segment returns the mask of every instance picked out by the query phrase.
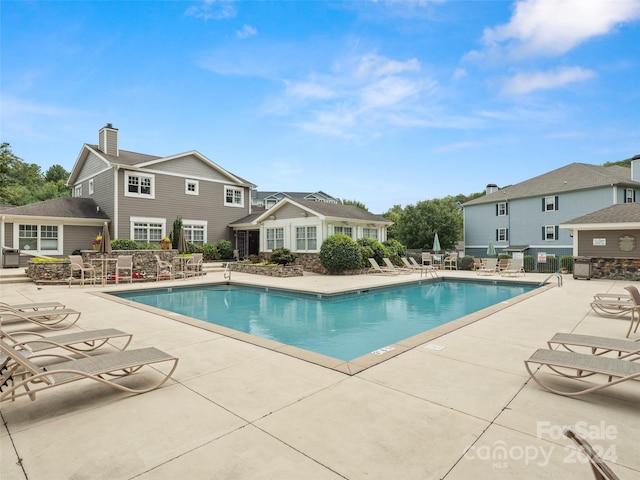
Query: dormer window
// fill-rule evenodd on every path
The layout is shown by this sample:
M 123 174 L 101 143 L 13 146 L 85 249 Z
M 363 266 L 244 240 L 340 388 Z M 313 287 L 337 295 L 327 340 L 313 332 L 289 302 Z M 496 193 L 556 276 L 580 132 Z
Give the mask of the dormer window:
M 125 172 L 125 196 L 145 198 L 154 198 L 154 176 L 149 174 L 138 174 L 140 173 Z

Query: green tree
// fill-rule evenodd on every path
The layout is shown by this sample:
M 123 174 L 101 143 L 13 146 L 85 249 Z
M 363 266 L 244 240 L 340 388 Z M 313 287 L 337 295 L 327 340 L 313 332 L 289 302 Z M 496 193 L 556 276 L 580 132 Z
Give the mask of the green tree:
M 455 197 L 448 196 L 442 199 L 436 199 L 418 202 L 415 206 L 411 205 L 406 206 L 397 226 L 398 240 L 408 248 L 429 250 L 433 249 L 433 240 L 437 232 L 442 249 L 452 249 L 458 240 L 462 238 L 463 230 L 462 216 Z
M 402 205 L 394 205 L 391 209 L 384 213 L 382 216 L 388 220 L 394 222 L 393 225 L 389 226 L 387 230 L 387 237 L 389 240 L 394 239 L 398 240 L 398 235 L 397 231 L 399 222 L 403 213 Z
M 44 182 L 50 182 L 57 183 L 58 181 L 66 182 L 70 174 L 60 165 L 57 164 L 50 167 L 46 172 L 44 178 Z

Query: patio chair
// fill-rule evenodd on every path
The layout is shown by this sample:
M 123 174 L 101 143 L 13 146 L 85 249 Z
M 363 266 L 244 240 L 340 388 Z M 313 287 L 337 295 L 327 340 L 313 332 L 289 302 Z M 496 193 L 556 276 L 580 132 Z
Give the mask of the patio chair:
M 41 309 L 52 309 L 65 308 L 65 305 L 59 302 L 51 301 L 53 302 L 37 302 L 18 304 L 9 304 L 5 302 L 0 302 L 0 307 L 8 307 L 22 312 L 37 311 Z
M 128 278 L 130 283 L 132 283 L 133 275 L 133 255 L 118 255 L 116 264 L 115 269 L 115 280 L 116 286 L 119 282 L 120 277 L 120 271 L 124 271 L 128 273 L 128 276 L 122 278 Z
M 523 259 L 510 259 L 508 265 L 505 269 L 500 271 L 500 276 L 517 276 L 521 274 L 525 275 L 523 263 Z
M 481 259 L 479 258 L 475 258 L 474 256 L 473 261 L 473 265 L 472 269 L 475 271 L 483 267 L 483 264 Z
M 185 275 L 187 276 L 191 275 L 192 276 L 201 276 L 203 272 L 202 270 L 203 258 L 203 253 L 195 253 L 186 261 L 185 268 Z
M 481 275 L 492 275 L 498 272 L 498 262 L 496 258 L 487 258 L 485 263 L 480 269 L 476 270 L 476 274 Z
M 452 253 L 444 259 L 444 269 L 457 270 L 458 254 L 459 253 Z
M 544 349 L 537 349 L 525 363 L 526 370 L 534 381 L 544 389 L 553 393 L 566 396 L 578 396 L 598 391 L 629 380 L 640 378 L 640 363 L 623 359 L 578 353 Z M 583 382 L 576 383 L 577 390 L 570 391 L 557 389 L 543 382 L 532 369 L 531 364 L 547 367 L 554 372 L 569 379 L 582 379 L 596 375 L 604 375 L 608 377 L 607 383 L 594 384 Z
M 84 262 L 81 255 L 69 255 L 70 262 L 71 274 L 69 278 L 69 288 L 74 278 L 74 272 L 80 271 L 80 285 L 84 286 L 85 281 L 87 272 L 92 276 L 89 277 L 95 287 L 96 270 L 89 262 Z
M 620 300 L 606 299 L 592 301 L 590 305 L 593 311 L 600 316 L 609 317 L 619 317 L 630 313 L 630 324 L 626 336 L 629 337 L 632 331 L 635 333 L 640 325 L 640 293 L 636 286 L 630 285 L 623 288 L 629 292 L 629 299 Z M 636 324 L 634 329 L 634 323 Z
M 391 262 L 389 258 L 385 257 L 384 256 L 383 261 L 387 269 L 391 271 L 396 271 L 401 274 L 411 274 L 412 270 L 407 268 L 397 267 Z
M 390 274 L 395 275 L 400 274 L 398 273 L 400 272 L 395 269 L 390 269 L 386 267 L 381 267 L 374 258 L 368 258 L 368 260 L 371 266 L 369 270 L 366 271 L 369 273 L 373 273 Z
M 640 359 L 640 344 L 638 341 L 605 337 L 568 333 L 557 333 L 547 343 L 550 349 L 554 349 L 554 346 L 560 346 L 571 352 L 578 353 L 588 353 L 579 351 L 580 347 L 587 349 L 589 354 L 596 355 L 602 355 L 613 352 L 617 353 L 617 358 L 626 358 L 630 360 L 635 360 Z
M 4 306 L 0 306 L 0 326 L 4 325 L 6 322 L 21 321 L 32 323 L 40 327 L 52 330 L 59 330 L 68 328 L 77 322 L 82 312 L 71 309 L 59 309 L 28 311 L 23 311 L 13 308 Z M 65 322 L 70 316 L 70 320 Z
M 417 263 L 413 264 L 406 258 L 408 257 L 401 257 L 401 261 L 402 261 L 405 267 L 404 268 L 415 270 L 421 270 L 423 267 L 418 264 Z
M 590 443 L 574 432 L 569 428 L 565 428 L 563 434 L 574 442 L 589 460 L 590 464 L 595 480 L 619 480 L 619 478 L 608 466 L 593 448 Z
M 172 375 L 178 365 L 178 358 L 165 353 L 153 347 L 122 351 L 78 358 L 67 357 L 60 355 L 52 355 L 60 363 L 54 363 L 43 366 L 37 364 L 32 360 L 46 358 L 48 355 L 34 355 L 27 358 L 5 342 L 0 340 L 0 352 L 6 357 L 0 365 L 0 401 L 12 400 L 27 395 L 34 402 L 37 392 L 84 379 L 95 381 L 126 392 L 138 394 L 153 390 L 164 384 Z M 160 371 L 154 366 L 166 363 L 170 365 L 169 374 L 161 373 L 161 379 L 150 386 L 142 387 L 135 384 L 128 386 L 116 382 L 117 379 L 129 376 L 148 366 L 158 373 Z
M 506 258 L 502 258 L 498 260 L 497 271 L 499 273 L 507 269 L 511 260 L 512 259 Z
M 422 264 L 425 265 L 433 265 L 433 259 L 430 253 L 426 252 L 424 252 L 421 254 Z
M 10 345 L 17 350 L 24 350 L 32 354 L 50 349 L 59 348 L 75 353 L 93 351 L 108 343 L 119 350 L 126 350 L 132 339 L 132 334 L 126 333 L 116 329 L 110 328 L 108 329 L 95 330 L 52 336 L 48 337 L 41 334 L 26 331 L 10 332 L 6 332 L 0 329 L 0 339 Z M 119 346 L 110 342 L 115 339 L 124 340 L 124 344 Z
M 412 257 L 409 257 L 409 261 L 411 262 L 413 266 L 419 269 L 420 269 L 422 275 L 422 272 L 428 273 L 433 277 L 438 277 L 437 270 L 438 269 L 434 268 L 431 264 L 426 264 L 422 265 L 418 264 L 416 260 Z
M 164 261 L 160 259 L 159 255 L 154 255 L 156 262 L 156 281 L 160 280 L 161 276 L 166 276 L 168 271 L 169 279 L 173 279 L 173 266 L 170 262 Z

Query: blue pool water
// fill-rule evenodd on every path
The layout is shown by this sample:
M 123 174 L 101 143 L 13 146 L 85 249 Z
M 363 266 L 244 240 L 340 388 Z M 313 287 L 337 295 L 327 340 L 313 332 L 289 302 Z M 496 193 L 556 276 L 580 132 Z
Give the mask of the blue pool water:
M 334 296 L 322 296 L 271 289 L 223 285 L 121 292 L 114 295 L 136 302 L 174 312 L 254 335 L 348 361 L 474 312 L 509 299 L 534 289 L 534 285 L 443 281 L 353 292 Z

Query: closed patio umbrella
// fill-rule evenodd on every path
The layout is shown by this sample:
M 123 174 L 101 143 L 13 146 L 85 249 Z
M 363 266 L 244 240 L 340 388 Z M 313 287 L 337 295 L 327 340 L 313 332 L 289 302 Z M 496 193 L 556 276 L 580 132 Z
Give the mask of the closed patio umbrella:
M 439 240 L 438 233 L 436 232 L 434 237 L 433 246 L 433 250 L 435 253 L 439 253 L 441 249 L 441 246 Z
M 181 227 L 180 232 L 178 246 L 178 252 L 181 254 L 187 253 L 188 251 L 187 243 L 185 234 L 184 229 L 184 227 Z
M 111 248 L 111 243 L 108 225 L 108 223 L 104 222 L 101 235 L 102 239 L 100 244 L 99 253 L 105 254 L 107 253 L 111 253 L 112 249 Z
M 496 252 L 495 247 L 493 243 L 494 242 L 490 240 L 488 244 L 487 251 L 487 253 L 486 251 L 488 257 L 492 257 L 496 256 Z

